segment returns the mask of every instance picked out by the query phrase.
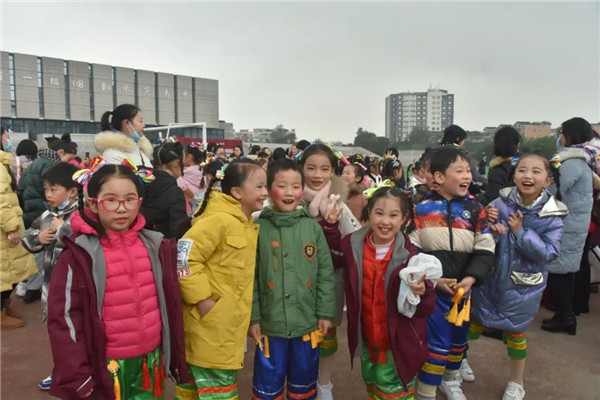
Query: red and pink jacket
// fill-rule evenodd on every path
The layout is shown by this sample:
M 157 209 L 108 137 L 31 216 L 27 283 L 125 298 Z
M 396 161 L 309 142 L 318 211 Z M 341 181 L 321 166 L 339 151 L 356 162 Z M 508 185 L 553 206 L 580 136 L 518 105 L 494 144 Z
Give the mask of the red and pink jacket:
M 115 399 L 112 380 L 106 368 L 106 360 L 110 358 L 126 358 L 140 356 L 161 345 L 164 366 L 169 366 L 169 375 L 182 383 L 188 380 L 184 346 L 182 303 L 176 272 L 176 245 L 174 240 L 165 240 L 160 233 L 141 229 L 145 222 L 141 213 L 126 234 L 107 233 L 107 238 L 100 238 L 76 211 L 70 220 L 75 234 L 65 239 L 65 248 L 53 270 L 48 301 L 48 329 L 54 362 L 50 394 L 65 399 L 80 399 L 93 389 L 92 399 Z
M 399 271 L 405 267 L 409 259 L 418 252 L 404 233 L 399 232 L 394 242 L 391 257 L 384 278 L 387 331 L 390 348 L 394 358 L 397 373 L 405 387 L 422 367 L 426 360 L 428 352 L 426 333 L 426 317 L 434 312 L 436 300 L 436 294 L 431 282 L 426 280 L 426 293 L 421 297 L 421 301 L 413 318 L 408 318 L 398 312 L 397 301 L 400 285 Z M 364 272 L 363 267 L 364 249 L 367 236 L 372 229 L 367 226 L 345 237 L 339 246 L 344 269 L 347 315 L 348 342 L 352 365 L 354 357 L 362 355 L 363 335 L 363 328 L 361 324 L 363 310 L 362 293 Z

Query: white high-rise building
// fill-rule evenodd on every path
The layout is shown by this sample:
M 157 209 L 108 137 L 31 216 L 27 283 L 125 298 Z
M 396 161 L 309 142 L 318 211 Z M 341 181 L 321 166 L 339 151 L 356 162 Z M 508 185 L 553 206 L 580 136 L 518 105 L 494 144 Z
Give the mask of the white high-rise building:
M 407 140 L 415 128 L 420 128 L 430 131 L 440 131 L 453 124 L 454 102 L 454 94 L 449 94 L 447 90 L 443 90 L 438 88 L 431 88 L 426 92 L 405 92 L 391 95 L 386 98 L 386 136 L 392 141 L 400 141 Z

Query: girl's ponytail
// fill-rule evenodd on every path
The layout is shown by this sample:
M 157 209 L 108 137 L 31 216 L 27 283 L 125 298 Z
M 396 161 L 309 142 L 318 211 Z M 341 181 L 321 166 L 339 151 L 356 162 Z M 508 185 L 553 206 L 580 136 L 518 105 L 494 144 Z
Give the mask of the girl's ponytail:
M 201 205 L 198 210 L 194 216 L 195 217 L 202 215 L 206 208 L 209 200 L 210 194 L 213 188 L 213 187 L 219 179 L 218 180 L 216 177 L 211 179 L 209 183 L 202 202 Z
M 113 130 L 109 119 L 113 112 L 111 111 L 106 111 L 102 116 L 100 121 L 101 127 L 101 131 L 108 131 Z

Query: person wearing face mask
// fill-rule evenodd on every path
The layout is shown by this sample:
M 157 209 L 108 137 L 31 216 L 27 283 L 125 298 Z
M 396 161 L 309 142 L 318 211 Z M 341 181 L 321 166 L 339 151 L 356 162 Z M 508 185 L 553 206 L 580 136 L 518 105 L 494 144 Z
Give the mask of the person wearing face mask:
M 21 174 L 30 166 L 37 157 L 38 149 L 37 145 L 32 140 L 26 139 L 19 142 L 16 149 L 15 167 L 14 171 L 16 176 L 17 184 L 20 179 Z
M 146 228 L 160 232 L 167 238 L 175 238 L 179 231 L 178 227 L 189 219 L 186 212 L 186 202 L 184 192 L 177 184 L 177 179 L 182 175 L 183 167 L 183 148 L 180 142 L 165 142 L 154 149 L 154 172 L 155 180 L 147 186 L 141 211 L 147 221 Z
M 2 267 L 0 271 L 0 321 L 2 329 L 13 329 L 22 327 L 26 324 L 21 317 L 10 305 L 10 297 L 17 283 L 26 279 L 37 271 L 34 258 L 20 245 L 20 239 L 24 229 L 24 225 L 22 217 L 23 213 L 16 194 L 16 180 L 9 167 L 12 162 L 12 144 L 7 130 L 3 126 L 1 130 L 0 153 L 0 198 L 0 212 L 2 217 L 0 221 L 0 260 Z
M 101 127 L 102 131 L 94 137 L 94 145 L 96 149 L 107 162 L 111 164 L 120 164 L 126 158 L 130 158 L 136 166 L 141 167 L 148 168 L 152 167 L 151 159 L 153 150 L 150 141 L 143 135 L 145 126 L 141 110 L 136 106 L 129 104 L 121 104 L 112 111 L 108 111 L 104 113 L 101 119 Z

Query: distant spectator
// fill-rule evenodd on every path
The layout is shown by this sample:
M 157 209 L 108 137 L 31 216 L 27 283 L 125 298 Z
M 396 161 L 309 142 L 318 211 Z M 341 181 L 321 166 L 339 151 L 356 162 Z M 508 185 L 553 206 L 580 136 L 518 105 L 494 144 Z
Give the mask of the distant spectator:
M 279 147 L 273 151 L 272 157 L 273 161 L 277 161 L 278 160 L 286 157 L 286 152 L 283 148 Z
M 462 148 L 467 156 L 469 152 L 464 149 L 466 142 L 467 134 L 464 129 L 457 125 L 450 125 L 444 130 L 444 134 L 440 144 L 443 145 L 456 146 Z M 472 183 L 469 191 L 473 194 L 479 193 L 481 189 L 485 189 L 487 186 L 487 179 L 479 173 L 475 166 L 475 162 L 468 156 L 471 171 L 472 173 Z
M 226 160 L 227 162 L 225 149 L 223 145 L 218 144 L 215 149 L 215 157 L 222 159 L 226 162 Z
M 487 158 L 485 153 L 483 153 L 479 163 L 479 171 L 480 175 L 485 175 L 486 173 L 487 162 Z
M 101 127 L 102 131 L 94 137 L 94 145 L 96 149 L 108 163 L 115 164 L 120 164 L 127 157 L 131 159 L 135 165 L 150 168 L 152 167 L 151 159 L 153 150 L 151 142 L 144 135 L 145 124 L 141 110 L 134 105 L 128 104 L 121 104 L 112 111 L 107 111 L 102 115 L 101 122 Z
M 20 179 L 21 175 L 25 169 L 30 166 L 37 157 L 38 149 L 36 143 L 28 139 L 20 141 L 16 151 L 15 166 L 16 184 Z
M 491 161 L 488 173 L 488 186 L 483 195 L 478 196 L 478 200 L 485 206 L 495 199 L 499 197 L 499 193 L 502 188 L 509 186 L 513 186 L 514 162 L 513 158 L 517 156 L 519 152 L 521 138 L 519 132 L 511 127 L 502 127 L 495 133 L 493 142 L 494 144 L 494 156 Z
M 390 147 L 386 149 L 384 154 L 385 158 L 390 158 L 388 157 L 392 156 L 396 158 L 399 158 L 399 152 L 397 148 L 395 147 Z
M 295 144 L 292 144 L 288 150 L 288 157 L 292 159 L 295 159 L 296 154 L 298 153 L 298 149 Z
M 267 147 L 263 147 L 261 150 L 261 152 L 266 153 L 268 155 L 269 159 L 271 158 L 272 154 L 271 149 Z
M 298 151 L 304 151 L 309 145 L 310 147 L 310 142 L 309 142 L 306 140 L 301 140 L 297 142 L 295 146 L 296 147 Z
M 236 159 L 239 159 L 244 157 L 244 153 L 243 149 L 241 145 L 237 145 L 235 146 L 234 146 L 232 155 L 231 160 L 232 161 Z

